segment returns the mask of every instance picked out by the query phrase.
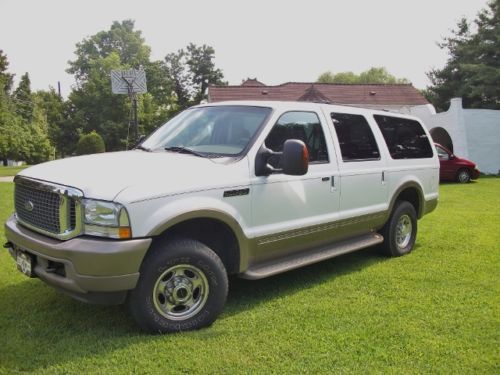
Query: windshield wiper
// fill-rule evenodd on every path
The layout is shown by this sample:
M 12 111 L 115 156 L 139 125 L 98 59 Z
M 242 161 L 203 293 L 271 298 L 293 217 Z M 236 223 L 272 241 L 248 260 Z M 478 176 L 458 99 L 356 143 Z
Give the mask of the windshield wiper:
M 134 149 L 137 149 L 142 150 L 147 152 L 151 152 L 152 150 L 148 148 L 141 145 L 136 146 Z
M 173 146 L 169 147 L 165 147 L 165 150 L 179 153 L 183 153 L 190 154 L 200 157 L 205 157 L 205 155 L 203 154 L 188 148 L 180 146 Z

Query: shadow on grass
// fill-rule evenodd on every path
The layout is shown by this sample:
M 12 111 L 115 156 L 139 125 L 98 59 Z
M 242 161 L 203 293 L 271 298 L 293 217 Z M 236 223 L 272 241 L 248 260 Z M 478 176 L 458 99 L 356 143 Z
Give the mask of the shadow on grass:
M 0 371 L 35 371 L 51 366 L 60 365 L 81 357 L 103 356 L 107 353 L 139 343 L 148 343 L 164 340 L 176 340 L 176 335 L 166 336 L 152 336 L 139 331 L 123 306 L 98 306 L 81 303 L 55 291 L 38 280 L 27 279 L 0 289 L 0 319 L 2 330 L 0 337 Z M 346 274 L 356 272 L 386 259 L 377 252 L 373 247 L 262 280 L 250 281 L 232 277 L 230 281 L 230 291 L 224 312 L 220 319 L 224 320 L 256 307 L 275 298 L 281 298 L 315 286 Z M 208 328 L 203 330 L 181 334 L 190 336 L 196 340 L 208 340 L 220 336 L 220 332 Z

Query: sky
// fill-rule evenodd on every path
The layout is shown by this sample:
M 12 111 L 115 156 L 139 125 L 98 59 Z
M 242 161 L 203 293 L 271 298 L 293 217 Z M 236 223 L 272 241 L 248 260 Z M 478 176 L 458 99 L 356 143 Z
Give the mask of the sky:
M 339 72 L 348 71 L 359 73 L 374 66 L 384 66 L 392 74 L 399 78 L 407 78 L 420 90 L 430 84 L 425 73 L 434 68 L 441 68 L 446 64 L 447 54 L 436 45 L 454 28 L 461 17 L 473 20 L 481 9 L 486 8 L 487 0 L 290 0 L 204 0 L 144 0 L 138 1 L 120 0 L 0 0 L 0 47 L 8 57 L 10 72 L 16 74 L 17 81 L 24 72 L 29 72 L 33 90 L 46 89 L 60 81 L 63 95 L 67 96 L 75 82 L 73 77 L 65 72 L 68 67 L 68 61 L 73 60 L 76 43 L 100 31 L 109 29 L 113 21 L 132 19 L 152 51 L 152 59 L 159 60 L 191 43 L 211 45 L 215 50 L 215 65 L 222 70 L 229 84 L 237 85 L 247 78 L 256 78 L 268 85 L 274 85 L 286 82 L 313 82 L 325 71 Z

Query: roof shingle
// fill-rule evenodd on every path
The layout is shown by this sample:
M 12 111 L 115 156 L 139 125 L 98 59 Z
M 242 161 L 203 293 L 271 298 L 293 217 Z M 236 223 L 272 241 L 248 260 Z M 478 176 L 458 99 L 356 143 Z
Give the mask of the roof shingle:
M 355 105 L 373 105 L 377 106 L 392 105 L 417 105 L 430 104 L 419 91 L 410 84 L 337 84 L 290 82 L 275 86 L 267 86 L 256 80 L 246 80 L 241 86 L 209 86 L 209 101 L 214 102 L 236 100 L 265 100 L 288 101 L 318 101 L 323 102 L 328 101 L 333 103 Z M 247 84 L 248 81 L 257 81 L 258 85 Z

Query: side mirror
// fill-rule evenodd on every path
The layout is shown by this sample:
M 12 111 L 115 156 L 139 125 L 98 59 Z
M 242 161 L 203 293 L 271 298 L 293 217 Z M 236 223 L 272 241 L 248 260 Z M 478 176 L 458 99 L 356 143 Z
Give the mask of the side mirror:
M 292 139 L 285 141 L 284 145 L 283 154 L 283 173 L 289 175 L 296 175 L 298 176 L 306 174 L 308 170 L 309 155 L 308 150 L 304 142 L 296 139 Z
M 264 145 L 262 145 L 257 154 L 255 162 L 255 172 L 256 176 L 267 176 L 274 173 L 283 173 L 289 175 L 303 175 L 307 173 L 308 169 L 309 154 L 306 146 L 303 141 L 295 139 L 290 139 L 284 142 L 283 152 L 275 152 L 269 149 Z M 277 169 L 270 165 L 268 163 L 269 158 L 276 155 L 281 155 L 282 159 L 283 169 Z
M 449 154 L 449 160 L 452 160 L 456 158 L 457 157 L 453 154 Z

